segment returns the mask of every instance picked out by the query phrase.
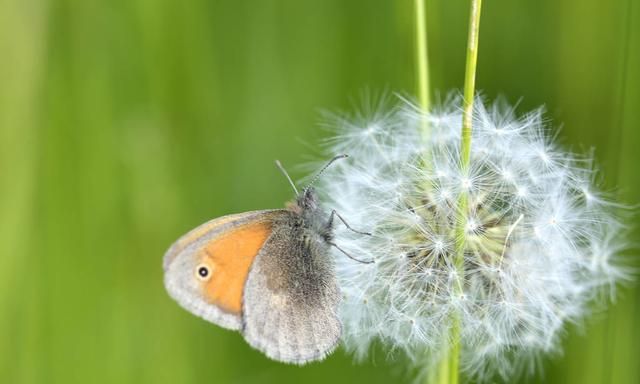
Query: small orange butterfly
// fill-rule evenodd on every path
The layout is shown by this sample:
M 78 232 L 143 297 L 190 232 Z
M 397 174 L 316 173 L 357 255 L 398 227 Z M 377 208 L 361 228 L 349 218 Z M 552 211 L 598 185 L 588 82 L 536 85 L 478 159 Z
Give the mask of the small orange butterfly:
M 331 163 L 347 155 L 340 155 L 332 159 L 300 194 L 285 170 L 277 163 L 295 190 L 297 199 L 285 209 L 263 210 L 224 216 L 203 224 L 183 236 L 171 246 L 164 257 L 165 286 L 170 296 L 191 313 L 220 326 L 234 330 L 240 330 L 248 343 L 271 358 L 282 362 L 300 364 L 323 359 L 336 348 L 341 334 L 341 324 L 337 314 L 339 294 L 332 260 L 329 253 L 330 247 L 334 246 L 346 254 L 333 241 L 333 221 L 336 216 L 350 229 L 361 234 L 369 234 L 353 230 L 334 210 L 328 217 L 319 207 L 312 184 Z

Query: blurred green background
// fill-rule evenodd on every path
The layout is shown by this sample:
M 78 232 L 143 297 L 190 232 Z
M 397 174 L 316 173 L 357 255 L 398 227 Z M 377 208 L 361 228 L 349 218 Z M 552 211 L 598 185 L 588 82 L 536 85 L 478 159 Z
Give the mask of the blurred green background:
M 0 383 L 170 383 L 354 382 L 385 383 L 411 379 L 402 373 L 402 362 L 387 363 L 383 351 L 376 352 L 370 364 L 356 365 L 340 350 L 322 363 L 302 368 L 273 363 L 246 345 L 240 335 L 209 324 L 187 313 L 166 296 L 162 283 L 161 255 L 180 234 L 210 218 L 232 212 L 280 206 L 291 197 L 291 190 L 272 162 L 280 158 L 298 179 L 304 174 L 291 167 L 318 155 L 317 141 L 327 133 L 318 127 L 319 109 L 350 110 L 363 90 L 415 92 L 413 1 L 331 0 L 242 1 L 187 0 L 0 0 Z M 558 140 L 573 150 L 584 151 L 595 145 L 606 189 L 628 203 L 640 202 L 640 172 L 636 171 L 640 133 L 640 4 L 632 0 L 497 0 L 484 2 L 477 84 L 490 99 L 502 94 L 524 111 L 545 104 L 555 125 L 563 125 Z M 563 354 L 544 360 L 544 374 L 533 377 L 529 382 L 582 383 L 640 383 L 640 291 L 634 283 L 621 290 L 616 304 L 579 327 L 568 328 Z M 428 0 L 427 5 L 432 87 L 443 92 L 462 87 L 468 11 L 468 0 Z

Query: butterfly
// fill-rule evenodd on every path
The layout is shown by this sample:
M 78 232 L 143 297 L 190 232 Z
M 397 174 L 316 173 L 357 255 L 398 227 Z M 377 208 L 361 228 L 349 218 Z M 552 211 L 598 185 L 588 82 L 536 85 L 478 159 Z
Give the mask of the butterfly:
M 277 162 L 278 166 L 288 179 L 296 193 L 296 199 L 284 209 L 260 210 L 224 216 L 202 224 L 177 240 L 166 253 L 163 260 L 165 286 L 170 296 L 189 312 L 222 327 L 240 331 L 250 345 L 272 359 L 285 363 L 302 364 L 323 359 L 335 349 L 341 336 L 341 324 L 338 316 L 339 294 L 333 261 L 330 256 L 330 247 L 334 247 L 351 257 L 333 242 L 333 223 L 336 216 L 350 229 L 363 235 L 368 233 L 353 230 L 335 210 L 328 216 L 319 205 L 313 183 L 329 165 L 348 155 L 340 155 L 333 158 L 300 194 L 282 166 Z

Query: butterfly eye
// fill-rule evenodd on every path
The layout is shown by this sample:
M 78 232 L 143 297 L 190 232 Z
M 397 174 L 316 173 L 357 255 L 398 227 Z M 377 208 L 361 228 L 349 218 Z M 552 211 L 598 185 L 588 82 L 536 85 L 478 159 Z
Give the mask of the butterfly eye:
M 197 267 L 196 271 L 198 278 L 200 278 L 202 280 L 207 280 L 210 276 L 211 272 L 209 267 L 205 265 L 201 265 Z

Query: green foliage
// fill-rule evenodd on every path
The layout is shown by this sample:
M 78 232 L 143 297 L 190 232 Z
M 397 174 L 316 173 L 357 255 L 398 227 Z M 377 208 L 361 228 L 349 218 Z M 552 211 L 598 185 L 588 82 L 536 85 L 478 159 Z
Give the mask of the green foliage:
M 232 212 L 282 206 L 292 193 L 272 161 L 280 158 L 288 168 L 318 155 L 314 144 L 326 134 L 318 126 L 318 108 L 350 110 L 363 89 L 415 92 L 415 81 L 412 1 L 318 1 L 102 0 L 4 0 L 0 2 L 0 378 L 7 383 L 82 383 L 353 382 L 386 383 L 403 378 L 399 362 L 388 364 L 382 351 L 375 362 L 356 365 L 340 351 L 323 363 L 301 368 L 272 363 L 246 345 L 238 334 L 222 330 L 188 314 L 167 297 L 162 284 L 161 257 L 170 243 L 189 229 L 210 218 Z M 498 0 L 484 3 L 476 86 L 490 99 L 504 93 L 513 102 L 522 96 L 522 112 L 545 103 L 555 124 L 563 124 L 560 141 L 576 150 L 594 147 L 607 186 L 628 203 L 640 202 L 640 175 L 636 168 L 640 136 L 640 5 L 631 0 L 548 0 L 528 1 Z M 569 329 L 564 355 L 546 360 L 544 382 L 575 383 L 640 382 L 640 368 L 636 363 L 640 342 L 640 291 L 633 285 L 621 291 L 616 304 L 580 329 Z M 468 2 L 433 0 L 427 4 L 432 87 L 442 91 L 463 86 Z

